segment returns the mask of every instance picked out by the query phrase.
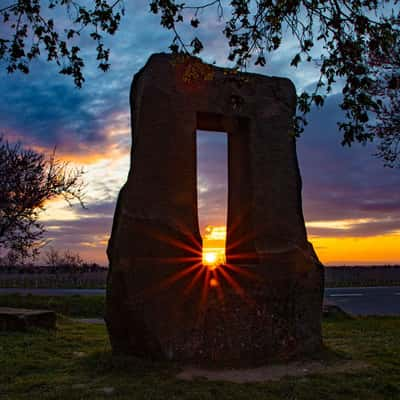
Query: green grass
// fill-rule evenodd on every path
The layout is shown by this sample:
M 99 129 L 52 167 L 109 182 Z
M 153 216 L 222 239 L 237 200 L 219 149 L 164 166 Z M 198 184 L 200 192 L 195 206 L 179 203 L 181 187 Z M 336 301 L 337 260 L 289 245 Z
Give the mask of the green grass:
M 78 295 L 68 296 L 47 296 L 25 295 L 12 294 L 8 295 L 0 295 L 0 307 L 15 307 L 33 309 L 49 309 L 61 314 L 72 317 L 102 318 L 104 312 L 104 304 L 105 300 L 104 296 L 82 296 Z
M 60 315 L 56 332 L 34 330 L 23 333 L 0 333 L 0 399 L 100 399 L 104 398 L 127 399 L 184 399 L 204 399 L 293 400 L 336 400 L 340 399 L 385 400 L 400 400 L 400 318 L 349 318 L 338 316 L 325 320 L 323 326 L 325 345 L 340 359 L 352 359 L 369 363 L 369 368 L 349 373 L 323 374 L 297 378 L 285 378 L 278 382 L 259 384 L 238 384 L 200 380 L 189 382 L 178 381 L 175 377 L 178 367 L 170 364 L 158 364 L 133 358 L 112 358 L 105 327 L 74 322 Z M 99 310 L 91 302 L 97 301 L 98 307 L 103 304 L 102 300 L 58 298 L 58 306 L 64 301 L 70 305 L 70 315 L 93 316 L 90 310 Z M 92 305 L 81 314 L 75 307 L 75 303 Z M 115 388 L 112 394 L 104 394 L 104 388 Z M 43 304 L 44 298 L 30 302 Z

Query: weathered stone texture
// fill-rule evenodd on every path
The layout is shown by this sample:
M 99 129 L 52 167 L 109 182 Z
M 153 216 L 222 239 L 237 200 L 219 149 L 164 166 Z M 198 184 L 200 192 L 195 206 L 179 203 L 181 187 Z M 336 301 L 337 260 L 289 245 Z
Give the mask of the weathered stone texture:
M 221 68 L 206 66 L 207 76 L 192 80 L 185 79 L 185 74 L 193 61 L 177 62 L 171 55 L 157 54 L 150 57 L 146 65 L 134 78 L 131 95 L 133 137 L 131 167 L 128 179 L 119 195 L 108 252 L 110 263 L 107 290 L 106 320 L 114 352 L 178 360 L 262 363 L 316 351 L 321 345 L 321 314 L 323 283 L 323 269 L 307 239 L 301 204 L 301 181 L 296 155 L 295 140 L 291 132 L 291 119 L 295 111 L 296 97 L 295 90 L 290 80 L 253 74 L 243 74 L 239 77 Z M 208 287 L 209 273 L 200 274 L 193 264 L 201 262 L 201 238 L 198 226 L 196 174 L 196 129 L 224 131 L 228 133 L 228 192 L 227 263 L 231 266 L 224 267 L 218 288 Z M 201 278 L 193 284 L 197 272 Z M 233 280 L 226 279 L 224 274 L 229 274 Z

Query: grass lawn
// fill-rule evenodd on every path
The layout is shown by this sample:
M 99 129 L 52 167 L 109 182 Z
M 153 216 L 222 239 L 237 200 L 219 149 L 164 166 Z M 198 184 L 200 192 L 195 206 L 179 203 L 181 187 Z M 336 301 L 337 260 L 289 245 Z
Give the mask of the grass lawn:
M 326 346 L 344 360 L 352 359 L 366 362 L 370 367 L 358 371 L 293 378 L 285 378 L 277 382 L 261 384 L 238 384 L 219 382 L 210 382 L 200 379 L 192 382 L 180 381 L 174 377 L 179 368 L 173 365 L 158 364 L 136 359 L 112 358 L 105 327 L 74 322 L 60 315 L 56 332 L 34 331 L 22 333 L 0 333 L 0 399 L 100 399 L 104 398 L 127 399 L 245 399 L 257 400 L 280 399 L 301 400 L 327 399 L 400 400 L 400 318 L 374 317 L 353 319 L 342 317 L 330 318 L 324 321 L 324 337 Z M 63 301 L 70 302 L 68 298 L 58 298 L 58 308 Z M 85 311 L 82 316 L 96 316 Z M 74 309 L 70 315 L 79 315 L 78 311 Z M 3 297 L 0 305 L 5 305 Z

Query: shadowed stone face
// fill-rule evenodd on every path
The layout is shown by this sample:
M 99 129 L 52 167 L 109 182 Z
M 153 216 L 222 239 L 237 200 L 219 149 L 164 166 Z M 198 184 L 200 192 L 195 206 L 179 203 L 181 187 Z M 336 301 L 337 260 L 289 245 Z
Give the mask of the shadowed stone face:
M 134 78 L 131 96 L 133 139 L 131 167 L 127 182 L 120 192 L 108 252 L 110 267 L 107 289 L 106 320 L 114 353 L 190 361 L 209 362 L 265 363 L 275 359 L 286 359 L 318 350 L 321 344 L 321 313 L 323 282 L 323 269 L 307 239 L 301 204 L 301 183 L 291 125 L 296 99 L 295 90 L 290 80 L 253 74 L 240 74 L 210 66 L 192 58 L 178 58 L 163 54 L 155 54 Z M 228 211 L 226 251 L 227 265 L 212 271 L 201 265 L 202 247 L 197 214 L 196 129 L 223 131 L 228 133 Z

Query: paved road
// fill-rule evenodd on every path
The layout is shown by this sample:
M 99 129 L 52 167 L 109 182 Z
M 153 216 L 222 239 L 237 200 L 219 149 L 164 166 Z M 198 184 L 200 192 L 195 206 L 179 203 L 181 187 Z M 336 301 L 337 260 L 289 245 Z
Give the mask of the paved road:
M 400 315 L 400 286 L 394 287 L 360 287 L 338 288 L 327 288 L 325 291 L 325 302 L 337 305 L 347 312 L 356 315 Z M 26 289 L 0 288 L 0 295 L 14 293 L 53 296 L 78 295 L 105 295 L 105 289 Z
M 337 305 L 350 314 L 359 315 L 400 315 L 400 286 L 395 286 L 393 287 L 360 287 L 338 288 L 327 288 L 325 291 L 325 302 L 328 303 Z

